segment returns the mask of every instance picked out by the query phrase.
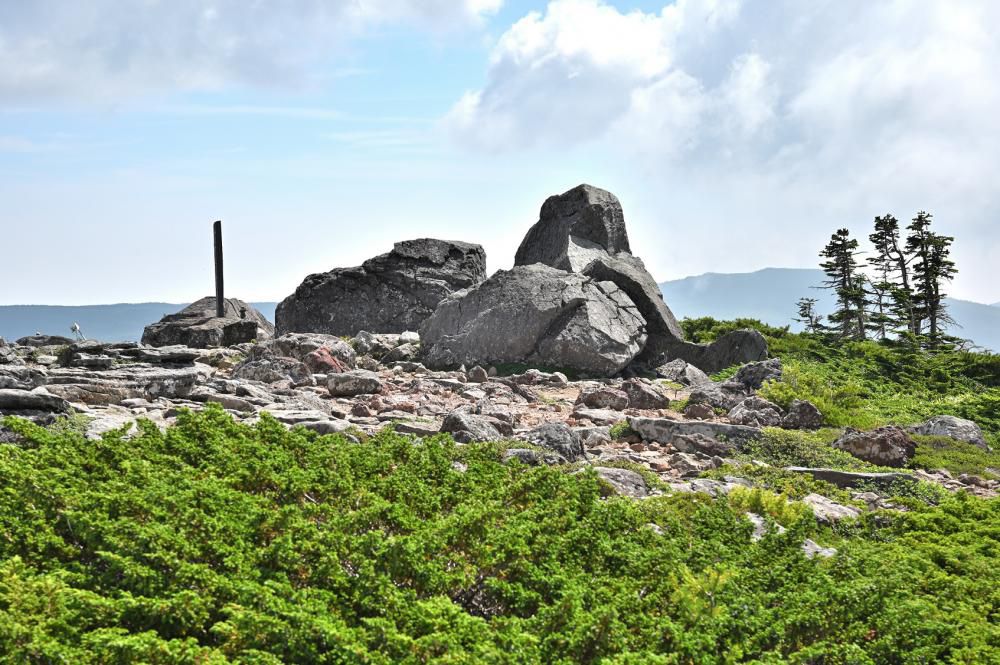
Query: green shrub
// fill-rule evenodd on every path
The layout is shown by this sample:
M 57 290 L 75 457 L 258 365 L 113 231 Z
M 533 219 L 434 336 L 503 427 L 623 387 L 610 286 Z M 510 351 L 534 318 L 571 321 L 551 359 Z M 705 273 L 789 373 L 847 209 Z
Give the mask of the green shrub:
M 623 439 L 632 435 L 635 433 L 634 431 L 626 420 L 622 420 L 611 426 L 609 430 L 610 439 L 617 440 Z
M 752 512 L 762 516 L 770 517 L 777 523 L 788 526 L 811 514 L 810 510 L 803 504 L 791 501 L 787 496 L 757 487 L 752 488 L 740 487 L 735 487 L 728 493 L 727 497 L 730 507 L 740 512 Z
M 776 428 L 765 428 L 762 437 L 744 444 L 741 449 L 741 455 L 746 458 L 762 461 L 774 466 L 782 467 L 791 466 L 824 467 L 858 471 L 877 470 L 875 466 L 863 461 L 844 451 L 831 447 L 841 431 L 827 428 L 815 431 L 787 430 Z
M 945 469 L 955 474 L 974 474 L 989 478 L 998 478 L 997 473 L 1000 469 L 1000 452 L 984 450 L 970 443 L 959 441 L 946 437 L 913 435 L 913 439 L 917 442 L 916 452 L 908 464 L 912 468 L 932 470 Z M 988 469 L 994 469 L 991 473 Z
M 4 422 L 29 441 L 0 447 L 0 661 L 14 663 L 435 663 L 996 662 L 1000 647 L 997 609 L 1000 598 L 1000 502 L 960 496 L 901 515 L 866 516 L 837 542 L 838 557 L 806 559 L 801 550 L 807 519 L 753 543 L 750 523 L 726 501 L 699 495 L 604 499 L 596 473 L 501 464 L 501 445 L 458 446 L 446 435 L 417 440 L 385 430 L 363 443 L 286 427 L 266 415 L 253 426 L 236 423 L 214 404 L 197 413 L 184 412 L 165 433 L 143 421 L 128 440 L 118 431 L 91 442 L 70 431 L 50 431 L 13 419 Z

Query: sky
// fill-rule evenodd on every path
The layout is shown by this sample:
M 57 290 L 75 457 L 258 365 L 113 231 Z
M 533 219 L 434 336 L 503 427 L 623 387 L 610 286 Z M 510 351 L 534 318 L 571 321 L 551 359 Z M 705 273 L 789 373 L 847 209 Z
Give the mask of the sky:
M 1000 42 L 991 34 L 1000 21 L 1000 4 L 991 0 L 549 0 L 32 0 L 0 0 L 0 304 L 81 304 L 154 301 L 188 302 L 213 292 L 211 223 L 224 220 L 227 295 L 255 301 L 284 299 L 310 273 L 359 264 L 400 240 L 428 236 L 483 244 L 490 271 L 511 267 L 515 250 L 547 197 L 584 182 L 610 190 L 621 199 L 633 249 L 659 281 L 708 272 L 746 272 L 765 267 L 813 267 L 832 231 L 845 226 L 864 241 L 875 216 L 890 212 L 905 223 L 920 210 L 932 212 L 938 231 L 955 237 L 953 254 L 960 271 L 948 294 L 982 302 L 1000 301 Z

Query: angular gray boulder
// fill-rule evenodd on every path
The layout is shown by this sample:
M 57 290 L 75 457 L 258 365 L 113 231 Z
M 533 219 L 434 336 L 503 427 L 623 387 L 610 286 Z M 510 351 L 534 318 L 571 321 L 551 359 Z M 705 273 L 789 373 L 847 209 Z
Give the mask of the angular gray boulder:
M 542 206 L 539 221 L 534 224 L 522 241 L 515 256 L 515 265 L 527 265 L 540 263 L 571 272 L 580 272 L 596 257 L 607 254 L 629 253 L 630 249 L 621 204 L 615 195 L 605 190 L 582 184 L 562 194 L 549 197 Z
M 611 376 L 625 368 L 644 347 L 646 336 L 644 321 L 627 295 L 613 283 L 597 281 L 540 264 L 534 264 L 497 272 L 486 281 L 446 297 L 420 329 L 424 365 L 434 368 L 510 363 L 521 363 L 570 370 L 591 376 Z
M 933 417 L 921 424 L 908 428 L 909 432 L 919 435 L 942 436 L 970 443 L 985 450 L 989 449 L 982 430 L 975 422 L 969 420 L 947 415 L 940 415 Z
M 485 253 L 481 246 L 468 243 L 424 238 L 396 243 L 392 251 L 368 260 L 361 267 L 338 268 L 325 273 L 309 275 L 295 291 L 277 306 L 275 323 L 280 334 L 291 332 L 312 332 L 351 337 L 364 329 L 384 333 L 401 333 L 408 330 L 416 330 L 433 311 L 441 300 L 453 292 L 473 286 L 486 278 Z
M 734 365 L 767 360 L 768 349 L 766 339 L 757 331 L 749 328 L 728 333 L 708 344 L 699 344 L 683 341 L 666 344 L 666 356 L 673 359 L 680 358 L 709 374 L 715 373 Z
M 142 344 L 155 347 L 181 345 L 194 348 L 210 348 L 227 346 L 254 341 L 261 342 L 271 339 L 274 335 L 274 326 L 257 310 L 241 300 L 230 298 L 225 299 L 225 317 L 216 317 L 216 298 L 211 296 L 200 299 L 177 313 L 164 316 L 161 320 L 146 327 L 143 332 Z

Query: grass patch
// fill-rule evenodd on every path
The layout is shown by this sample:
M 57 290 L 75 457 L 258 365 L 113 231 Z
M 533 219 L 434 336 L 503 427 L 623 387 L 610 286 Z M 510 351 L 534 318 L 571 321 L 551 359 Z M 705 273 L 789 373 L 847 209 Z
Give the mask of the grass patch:
M 1000 453 L 986 451 L 970 443 L 954 440 L 948 437 L 915 435 L 911 437 L 917 442 L 916 451 L 908 466 L 912 468 L 930 470 L 945 469 L 954 474 L 972 474 L 991 479 L 1000 479 Z

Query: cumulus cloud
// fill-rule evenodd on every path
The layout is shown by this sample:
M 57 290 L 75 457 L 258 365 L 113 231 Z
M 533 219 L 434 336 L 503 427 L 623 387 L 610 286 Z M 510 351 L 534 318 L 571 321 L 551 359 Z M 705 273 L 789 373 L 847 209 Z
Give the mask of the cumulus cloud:
M 601 0 L 551 0 L 544 12 L 531 13 L 510 27 L 495 44 L 483 88 L 467 92 L 452 108 L 445 123 L 459 142 L 477 149 L 506 152 L 528 146 L 591 146 L 627 160 L 637 159 L 665 193 L 649 204 L 668 205 L 673 213 L 741 219 L 746 231 L 761 237 L 756 266 L 745 261 L 745 239 L 735 234 L 715 238 L 695 230 L 682 231 L 693 241 L 711 241 L 721 254 L 740 256 L 731 269 L 787 263 L 789 250 L 811 253 L 830 225 L 856 224 L 862 233 L 871 217 L 892 208 L 903 219 L 922 207 L 933 207 L 950 229 L 965 231 L 969 256 L 976 241 L 998 246 L 995 174 L 1000 168 L 1000 45 L 991 32 L 1000 22 L 1000 4 L 987 0 L 887 0 L 844 0 L 804 3 L 794 0 L 676 0 L 658 12 L 622 11 Z M 664 275 L 698 269 L 675 255 Z M 965 275 L 987 276 L 984 267 L 971 266 Z
M 49 99 L 116 100 L 148 92 L 182 90 L 211 90 L 231 85 L 280 86 L 307 84 L 312 64 L 340 48 L 370 25 L 404 20 L 436 31 L 474 23 L 499 9 L 503 0 L 297 0 L 286 2 L 247 2 L 243 0 L 92 0 L 88 2 L 66 2 L 59 0 L 0 3 L 0 103 L 27 103 Z

